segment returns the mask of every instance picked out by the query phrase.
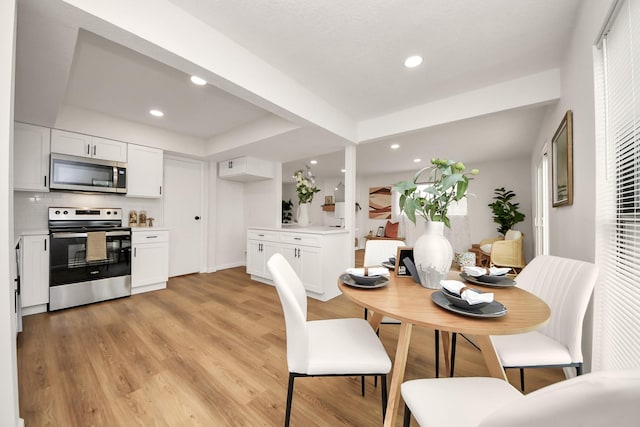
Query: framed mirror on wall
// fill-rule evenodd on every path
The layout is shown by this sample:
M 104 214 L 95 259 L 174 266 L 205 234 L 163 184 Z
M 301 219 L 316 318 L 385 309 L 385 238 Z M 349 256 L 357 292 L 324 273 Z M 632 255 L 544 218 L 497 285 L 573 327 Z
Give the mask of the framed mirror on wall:
M 553 207 L 572 205 L 573 201 L 573 151 L 572 146 L 573 142 L 572 125 L 572 111 L 568 110 L 565 114 L 561 122 L 552 139 L 552 199 Z

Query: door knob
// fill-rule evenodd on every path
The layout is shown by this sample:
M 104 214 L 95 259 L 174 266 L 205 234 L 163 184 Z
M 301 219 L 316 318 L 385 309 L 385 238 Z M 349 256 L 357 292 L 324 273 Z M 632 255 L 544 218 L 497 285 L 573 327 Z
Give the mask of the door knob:
M 195 216 L 195 220 L 200 220 L 200 216 Z

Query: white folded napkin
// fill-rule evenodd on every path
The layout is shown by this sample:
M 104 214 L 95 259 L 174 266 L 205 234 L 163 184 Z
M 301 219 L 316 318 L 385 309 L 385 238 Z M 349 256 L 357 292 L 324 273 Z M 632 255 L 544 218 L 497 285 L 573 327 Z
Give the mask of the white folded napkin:
M 463 270 L 467 275 L 475 277 L 482 276 L 482 275 L 499 276 L 503 275 L 509 272 L 512 269 L 508 268 L 490 267 L 488 271 L 484 267 L 470 266 L 464 266 Z
M 360 276 L 374 276 L 378 275 L 383 276 L 389 276 L 389 270 L 384 267 L 367 267 L 365 275 L 365 268 L 347 268 L 346 271 L 348 274 L 352 274 Z
M 482 267 L 472 266 L 465 266 L 464 265 L 463 270 L 467 275 L 475 277 L 481 276 L 486 274 L 486 269 Z
M 494 297 L 493 293 L 479 293 L 473 290 L 474 289 L 467 288 L 465 284 L 459 281 L 455 280 L 441 280 L 442 286 L 448 291 L 456 295 L 459 295 L 462 299 L 466 301 L 471 305 L 481 303 L 488 303 L 492 302 Z
M 499 276 L 507 274 L 511 269 L 512 268 L 507 267 L 503 268 L 495 267 L 490 267 L 488 275 L 493 276 Z

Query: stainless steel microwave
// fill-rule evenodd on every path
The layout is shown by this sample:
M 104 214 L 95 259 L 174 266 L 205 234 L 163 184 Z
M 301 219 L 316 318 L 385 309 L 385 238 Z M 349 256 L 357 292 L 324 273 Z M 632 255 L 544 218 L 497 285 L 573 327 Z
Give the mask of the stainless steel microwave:
M 62 190 L 92 192 L 121 193 L 124 194 L 127 192 L 127 165 L 126 163 L 52 153 L 50 167 L 50 190 Z

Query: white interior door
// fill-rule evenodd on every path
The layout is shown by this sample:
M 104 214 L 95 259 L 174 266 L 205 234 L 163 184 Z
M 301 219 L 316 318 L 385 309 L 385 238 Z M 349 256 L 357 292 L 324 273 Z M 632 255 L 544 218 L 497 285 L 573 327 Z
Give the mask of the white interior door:
M 204 171 L 204 166 L 202 162 L 188 159 L 165 157 L 164 164 L 164 208 L 165 226 L 170 230 L 169 251 L 169 276 L 175 276 L 193 273 L 202 271 L 204 257 L 204 240 L 205 230 L 203 194 L 202 187 Z

